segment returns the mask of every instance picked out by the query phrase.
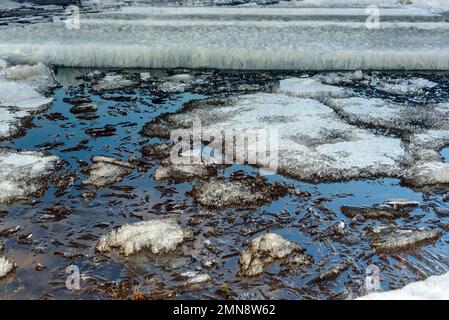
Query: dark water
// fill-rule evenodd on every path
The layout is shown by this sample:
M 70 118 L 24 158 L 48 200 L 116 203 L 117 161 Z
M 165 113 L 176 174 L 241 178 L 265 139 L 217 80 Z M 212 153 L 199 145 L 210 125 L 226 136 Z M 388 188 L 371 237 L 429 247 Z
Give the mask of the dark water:
M 382 289 L 387 290 L 449 270 L 448 237 L 446 233 L 433 245 L 426 245 L 418 251 L 389 255 L 378 255 L 371 249 L 371 239 L 377 227 L 431 227 L 445 231 L 448 225 L 449 217 L 434 208 L 447 208 L 446 197 L 447 189 L 414 191 L 400 185 L 397 179 L 383 179 L 311 185 L 275 175 L 269 177 L 269 181 L 281 181 L 293 184 L 300 190 L 310 192 L 310 198 L 287 196 L 261 207 L 242 210 L 207 210 L 196 205 L 186 193 L 192 188 L 192 183 L 156 183 L 152 177 L 157 161 L 145 159 L 137 170 L 112 187 L 96 190 L 97 198 L 87 202 L 78 196 L 87 190 L 79 184 L 84 179 L 79 160 L 90 162 L 91 155 L 106 155 L 125 160 L 132 157 L 141 158 L 140 150 L 143 144 L 157 141 L 143 138 L 139 133 L 145 123 L 166 112 L 175 112 L 192 99 L 205 98 L 206 95 L 187 93 L 158 96 L 150 88 L 143 85 L 128 91 L 102 94 L 91 93 L 88 85 L 67 84 L 56 91 L 53 105 L 44 113 L 35 118 L 33 127 L 24 136 L 0 145 L 33 150 L 45 150 L 62 158 L 67 162 L 62 172 L 77 172 L 78 178 L 74 185 L 61 195 L 55 195 L 55 188 L 50 184 L 45 196 L 34 201 L 0 208 L 6 214 L 0 220 L 0 230 L 20 225 L 20 233 L 0 240 L 5 242 L 7 256 L 16 259 L 18 270 L 0 281 L 0 298 L 67 298 L 76 299 L 95 298 L 130 299 L 136 291 L 150 298 L 223 298 L 222 285 L 226 284 L 230 290 L 229 298 L 284 299 L 353 298 L 363 293 L 366 266 L 374 263 L 381 269 Z M 173 253 L 154 257 L 145 251 L 126 259 L 117 253 L 106 256 L 96 254 L 94 248 L 99 236 L 122 224 L 160 217 L 176 217 L 183 227 L 193 228 L 196 240 L 186 242 Z M 313 258 L 313 266 L 304 269 L 290 268 L 274 263 L 263 275 L 253 278 L 241 278 L 236 275 L 238 255 L 253 238 L 262 234 L 267 230 L 276 232 L 297 243 Z M 420 201 L 421 206 L 410 213 L 410 217 L 391 221 L 366 221 L 353 224 L 340 210 L 342 205 L 369 206 L 394 198 L 401 198 Z M 85 92 L 98 107 L 98 119 L 80 120 L 68 110 L 72 107 L 62 99 Z M 196 287 L 186 287 L 179 275 L 184 271 L 198 270 L 211 276 L 213 281 Z M 317 284 L 310 281 L 325 269 L 346 262 L 349 268 L 335 279 Z M 80 290 L 66 290 L 66 267 L 76 265 L 82 273 Z M 58 221 L 49 221 L 43 218 L 46 209 L 65 204 L 72 212 Z M 93 138 L 84 132 L 90 128 L 99 128 L 109 124 L 117 130 L 113 136 Z M 224 177 L 240 170 L 249 175 L 255 175 L 259 170 L 246 166 L 235 165 L 220 172 Z M 341 220 L 346 223 L 345 236 L 337 235 L 332 230 Z M 214 267 L 204 267 L 204 261 L 216 260 Z M 47 267 L 42 272 L 35 269 L 37 262 Z M 32 232 L 31 241 L 23 241 L 24 236 Z

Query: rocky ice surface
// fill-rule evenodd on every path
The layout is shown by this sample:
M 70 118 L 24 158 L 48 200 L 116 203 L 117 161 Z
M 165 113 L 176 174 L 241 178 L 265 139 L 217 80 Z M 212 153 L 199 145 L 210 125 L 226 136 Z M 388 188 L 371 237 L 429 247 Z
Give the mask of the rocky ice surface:
M 4 148 L 0 148 L 0 203 L 8 203 L 17 200 L 27 199 L 30 196 L 37 196 L 41 195 L 45 192 L 49 176 L 56 168 L 60 159 L 57 157 L 40 152 L 30 151 L 22 151 Z
M 96 249 L 99 252 L 108 252 L 114 249 L 119 249 L 122 254 L 126 256 L 132 255 L 144 249 L 147 249 L 154 254 L 165 253 L 175 250 L 177 246 L 190 237 L 189 230 L 183 230 L 179 225 L 175 219 L 159 219 L 157 220 L 152 220 L 123 225 L 119 229 L 111 231 L 110 233 L 101 237 L 97 244 Z

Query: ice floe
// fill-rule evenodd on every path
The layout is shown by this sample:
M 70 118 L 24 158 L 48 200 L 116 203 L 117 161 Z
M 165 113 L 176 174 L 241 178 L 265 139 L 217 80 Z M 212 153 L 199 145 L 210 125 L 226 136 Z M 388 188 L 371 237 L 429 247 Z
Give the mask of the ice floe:
M 206 273 L 201 273 L 197 271 L 189 271 L 181 274 L 181 277 L 186 278 L 186 284 L 189 285 L 195 285 L 202 284 L 208 282 L 210 282 L 212 279 L 210 275 Z
M 93 165 L 88 168 L 89 176 L 82 183 L 88 186 L 93 186 L 97 188 L 101 188 L 115 183 L 121 181 L 123 177 L 129 174 L 134 166 L 127 162 L 118 160 L 114 158 L 103 156 L 94 156 L 92 159 Z
M 47 67 L 41 64 L 31 65 L 19 65 L 6 67 L 6 64 L 2 64 L 4 68 L 0 68 L 0 138 L 7 138 L 15 135 L 19 133 L 25 119 L 30 116 L 35 112 L 49 105 L 54 100 L 47 96 L 56 85 L 56 82 L 53 76 L 53 72 Z
M 200 164 L 163 164 L 156 168 L 154 175 L 154 179 L 158 181 L 173 180 L 179 182 L 188 181 L 196 179 L 205 179 L 213 175 L 217 175 L 217 167 L 212 166 L 208 166 Z
M 45 192 L 49 175 L 55 170 L 60 160 L 58 157 L 45 154 L 41 152 L 27 151 L 20 151 L 4 148 L 0 148 L 0 203 L 8 203 L 17 200 L 25 199 L 30 196 L 38 196 Z
M 398 175 L 402 167 L 401 163 L 406 154 L 400 139 L 375 134 L 367 130 L 351 125 L 340 119 L 331 108 L 315 100 L 288 96 L 281 94 L 268 94 L 263 93 L 257 94 L 240 96 L 226 100 L 220 104 L 213 102 L 209 106 L 207 100 L 198 101 L 196 107 L 190 104 L 188 111 L 168 116 L 167 120 L 174 128 L 186 126 L 195 119 L 201 119 L 203 134 L 215 136 L 226 129 L 243 130 L 255 130 L 260 129 L 278 132 L 278 148 L 269 152 L 279 152 L 278 172 L 299 179 L 312 181 L 325 180 L 336 180 L 379 176 L 393 176 Z M 266 159 L 257 159 L 258 165 L 262 166 L 266 165 Z
M 304 254 L 301 248 L 296 244 L 287 240 L 281 236 L 275 233 L 267 233 L 253 240 L 250 244 L 247 250 L 242 253 L 238 262 L 240 270 L 239 274 L 242 276 L 246 276 L 250 277 L 259 275 L 264 272 L 266 267 L 276 260 L 285 259 L 290 256 L 296 256 L 296 258 L 290 257 L 292 262 L 305 266 L 309 265 L 311 262 L 310 257 Z
M 379 83 L 386 82 L 408 84 L 412 81 L 415 85 L 399 91 L 408 95 L 426 95 L 419 90 L 433 89 L 437 84 L 425 78 L 391 77 L 377 73 L 367 74 L 357 71 L 353 73 L 330 73 L 311 77 L 282 79 L 275 93 L 261 93 L 212 98 L 190 102 L 177 113 L 164 115 L 147 124 L 142 131 L 143 136 L 168 138 L 171 130 L 181 128 L 190 129 L 195 121 L 201 121 L 203 142 L 209 143 L 211 136 L 223 139 L 230 129 L 236 133 L 260 130 L 277 133 L 277 144 L 271 146 L 270 152 L 278 155 L 277 172 L 293 178 L 314 182 L 363 178 L 392 177 L 398 178 L 411 185 L 418 186 L 449 183 L 445 174 L 446 166 L 438 151 L 449 144 L 449 104 L 436 102 L 420 103 L 394 101 L 381 98 L 365 98 L 346 86 L 362 86 L 368 90 L 378 90 Z M 269 167 L 269 158 L 259 156 L 252 164 L 248 161 L 253 159 L 234 159 L 234 150 L 223 149 L 219 142 L 208 144 L 226 156 L 241 163 L 245 161 L 258 167 Z M 249 143 L 244 157 L 249 157 L 255 146 Z
M 215 208 L 244 207 L 249 207 L 269 203 L 278 198 L 289 193 L 289 187 L 278 183 L 273 184 L 269 184 L 264 177 L 258 176 L 254 178 L 249 176 L 245 178 L 234 180 L 213 179 L 206 181 L 197 183 L 192 189 L 191 193 L 195 201 L 201 205 L 208 207 Z
M 123 74 L 108 74 L 103 77 L 97 80 L 92 87 L 93 90 L 97 92 L 109 91 L 116 90 L 120 90 L 135 86 L 137 85 L 137 82 L 131 79 L 126 78 Z
M 372 244 L 377 253 L 390 253 L 399 252 L 416 248 L 421 246 L 425 244 L 432 243 L 441 237 L 442 233 L 437 230 L 421 230 L 403 229 L 399 229 L 385 235 L 384 235 L 377 239 Z
M 190 231 L 182 229 L 174 219 L 160 219 L 156 220 L 143 221 L 131 224 L 125 224 L 118 229 L 112 231 L 108 234 L 101 237 L 97 244 L 96 249 L 99 252 L 108 252 L 114 249 L 119 249 L 122 254 L 126 256 L 135 254 L 144 249 L 147 249 L 154 254 L 165 253 L 175 250 L 177 246 L 185 240 L 190 237 Z

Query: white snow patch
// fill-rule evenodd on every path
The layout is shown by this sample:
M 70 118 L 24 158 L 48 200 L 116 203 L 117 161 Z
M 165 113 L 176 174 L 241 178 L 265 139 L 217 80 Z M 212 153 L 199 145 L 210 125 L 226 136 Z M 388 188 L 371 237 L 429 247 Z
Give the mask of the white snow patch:
M 96 246 L 96 250 L 100 252 L 108 252 L 116 248 L 120 250 L 123 255 L 128 256 L 137 253 L 143 249 L 147 249 L 156 254 L 174 251 L 179 244 L 189 237 L 189 232 L 182 229 L 175 219 L 158 219 L 122 225 L 119 229 L 111 231 L 109 234 L 102 236 Z
M 367 124 L 373 126 L 395 128 L 402 128 L 407 126 L 407 120 L 402 113 L 404 112 L 404 108 L 397 104 L 385 101 L 384 99 L 374 98 L 350 97 L 352 98 L 336 99 L 327 99 L 326 104 L 331 107 L 349 122 L 359 124 Z M 409 110 L 405 110 L 405 112 L 410 112 Z
M 449 300 L 449 273 L 438 276 L 432 276 L 423 281 L 415 282 L 407 285 L 400 289 L 389 291 L 388 292 L 374 293 L 358 298 L 360 300 Z

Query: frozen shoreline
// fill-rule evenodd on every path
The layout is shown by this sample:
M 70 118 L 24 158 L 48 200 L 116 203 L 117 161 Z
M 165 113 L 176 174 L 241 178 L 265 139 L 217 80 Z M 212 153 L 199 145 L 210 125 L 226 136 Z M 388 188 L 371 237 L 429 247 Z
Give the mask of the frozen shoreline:
M 449 23 L 440 17 L 421 9 L 407 8 L 382 9 L 380 29 L 372 31 L 365 26 L 366 14 L 364 9 L 332 9 L 272 8 L 162 7 L 126 7 L 116 11 L 108 11 L 81 15 L 79 29 L 68 30 L 64 21 L 30 24 L 19 27 L 5 28 L 0 35 L 0 57 L 19 62 L 41 62 L 52 65 L 82 67 L 165 68 L 205 68 L 263 70 L 275 69 L 284 70 L 433 70 L 449 70 L 449 42 L 445 35 L 449 29 Z

